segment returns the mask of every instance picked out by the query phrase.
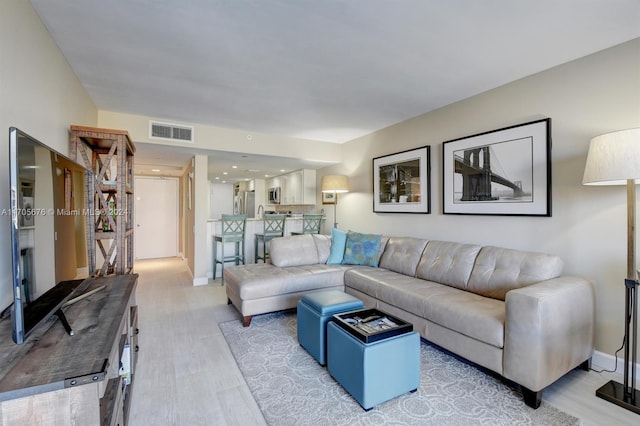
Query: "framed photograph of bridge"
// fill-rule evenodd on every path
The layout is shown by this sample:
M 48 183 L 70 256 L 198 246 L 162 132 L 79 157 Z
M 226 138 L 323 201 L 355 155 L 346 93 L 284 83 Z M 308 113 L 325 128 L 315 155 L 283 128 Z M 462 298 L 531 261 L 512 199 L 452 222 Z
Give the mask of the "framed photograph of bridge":
M 373 211 L 379 213 L 419 213 L 426 214 L 430 213 L 430 189 L 431 185 L 430 176 L 430 145 L 381 157 L 373 158 L 373 180 L 374 194 Z
M 551 119 L 548 118 L 444 142 L 443 147 L 443 214 L 506 215 L 539 216 L 551 216 Z

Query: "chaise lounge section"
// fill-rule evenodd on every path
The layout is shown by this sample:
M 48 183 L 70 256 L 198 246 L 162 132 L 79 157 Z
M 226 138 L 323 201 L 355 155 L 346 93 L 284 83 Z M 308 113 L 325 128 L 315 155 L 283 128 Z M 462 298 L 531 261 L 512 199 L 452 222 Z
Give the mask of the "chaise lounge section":
M 331 238 L 323 235 L 304 235 L 274 239 L 270 249 L 272 264 L 251 264 L 224 269 L 229 301 L 242 313 L 244 326 L 249 326 L 252 315 L 293 308 L 304 293 L 329 289 L 341 289 L 363 301 L 367 307 L 379 308 L 413 324 L 421 337 L 456 354 L 497 373 L 521 386 L 527 405 L 537 408 L 540 403 L 543 389 L 577 366 L 588 366 L 593 350 L 595 307 L 594 291 L 590 282 L 582 278 L 561 275 L 563 262 L 556 256 L 497 247 L 403 237 L 381 238 L 377 266 L 325 264 L 331 251 Z
M 301 297 L 309 292 L 335 289 L 344 291 L 344 273 L 349 267 L 345 265 L 326 265 L 330 252 L 331 240 L 328 236 L 320 234 L 305 234 L 288 237 L 276 238 L 270 241 L 270 255 L 271 263 L 260 263 L 229 267 L 224 270 L 227 298 L 242 314 L 244 326 L 249 326 L 253 315 L 261 314 L 294 308 Z

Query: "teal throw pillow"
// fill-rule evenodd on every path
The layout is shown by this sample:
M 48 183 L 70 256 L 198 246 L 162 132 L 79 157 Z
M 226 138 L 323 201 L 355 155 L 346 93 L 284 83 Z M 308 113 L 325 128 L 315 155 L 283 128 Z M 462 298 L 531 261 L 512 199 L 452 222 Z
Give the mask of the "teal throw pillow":
M 331 232 L 332 238 L 330 253 L 326 263 L 329 264 L 341 264 L 343 260 L 347 238 L 347 232 L 333 227 Z
M 347 238 L 343 260 L 342 264 L 363 265 L 378 267 L 378 257 L 381 235 L 377 234 L 365 234 L 349 231 L 347 234 Z

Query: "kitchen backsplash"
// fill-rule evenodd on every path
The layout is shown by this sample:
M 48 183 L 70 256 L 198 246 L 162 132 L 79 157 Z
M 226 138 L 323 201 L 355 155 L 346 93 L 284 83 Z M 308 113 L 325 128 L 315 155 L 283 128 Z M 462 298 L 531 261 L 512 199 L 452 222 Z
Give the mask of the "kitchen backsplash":
M 322 207 L 317 209 L 317 206 L 311 205 L 285 205 L 282 204 L 278 205 L 265 205 L 265 211 L 274 211 L 278 213 L 307 214 L 320 213 Z

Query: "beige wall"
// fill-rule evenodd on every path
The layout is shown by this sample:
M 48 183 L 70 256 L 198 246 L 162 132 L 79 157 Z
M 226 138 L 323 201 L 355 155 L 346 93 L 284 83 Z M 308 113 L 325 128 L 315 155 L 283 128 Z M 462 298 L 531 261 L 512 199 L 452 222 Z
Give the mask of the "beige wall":
M 13 125 L 64 154 L 68 154 L 68 129 L 70 124 L 96 126 L 98 111 L 27 0 L 4 0 L 1 7 L 0 20 L 0 55 L 2 62 L 0 71 L 0 146 L 0 210 L 9 211 L 8 176 L 8 128 Z M 9 216 L 0 215 L 0 309 L 6 307 L 12 299 L 10 279 L 11 275 L 10 233 Z
M 71 124 L 94 126 L 97 124 L 97 109 L 93 103 L 29 3 L 21 0 L 4 0 L 0 17 L 0 52 L 2 59 L 0 70 L 0 130 L 5 140 L 9 126 L 17 127 L 64 154 L 68 154 L 68 129 Z
M 298 158 L 335 163 L 340 157 L 341 148 L 339 144 L 251 132 L 193 123 L 178 122 L 176 123 L 194 126 L 194 143 L 172 142 L 149 138 L 149 120 L 175 123 L 175 121 L 153 117 L 121 113 L 101 110 L 99 114 L 99 126 L 106 128 L 116 128 L 127 129 L 134 143 L 153 143 L 161 145 L 178 146 L 187 146 L 198 149 L 226 151 Z M 246 138 L 251 134 L 251 139 Z
M 346 229 L 502 246 L 557 254 L 565 260 L 565 273 L 584 276 L 593 281 L 597 295 L 597 326 L 596 345 L 598 350 L 611 354 L 620 346 L 623 335 L 623 283 L 626 273 L 626 197 L 624 187 L 589 187 L 580 185 L 590 138 L 605 132 L 640 126 L 640 38 L 621 45 L 540 73 L 382 130 L 343 145 L 343 164 L 322 170 L 318 176 L 335 172 L 349 174 L 351 192 L 340 197 L 338 212 L 341 227 Z M 553 217 L 462 216 L 442 214 L 442 142 L 461 137 L 543 118 L 552 118 L 552 179 Z M 432 187 L 432 215 L 391 214 L 373 214 L 372 209 L 372 158 L 425 145 L 431 145 Z M 332 221 L 333 211 L 328 209 L 328 221 Z
M 181 179 L 181 202 L 179 235 L 180 233 L 180 249 L 185 262 L 192 275 L 194 285 L 208 284 L 207 271 L 207 244 L 212 244 L 207 238 L 207 224 L 209 204 L 209 185 L 207 179 L 207 155 L 195 155 Z
M 194 158 L 193 201 L 193 206 L 194 224 L 193 228 L 187 229 L 187 232 L 191 232 L 193 236 L 194 257 L 193 268 L 193 285 L 203 285 L 208 283 L 207 272 L 207 246 L 211 246 L 212 242 L 208 238 L 207 225 L 207 221 L 209 213 L 209 184 L 207 180 L 207 162 L 208 160 L 206 155 L 196 155 Z
M 194 266 L 194 260 L 195 256 L 194 249 L 194 235 L 193 231 L 195 224 L 194 220 L 195 216 L 193 207 L 194 187 L 192 177 L 191 185 L 189 185 L 189 176 L 195 176 L 195 166 L 190 165 L 181 179 L 182 193 L 184 197 L 182 200 L 182 224 L 181 231 L 183 244 L 182 248 L 183 256 L 189 269 L 193 276 Z M 191 197 L 191 208 L 189 208 L 188 201 L 190 195 Z

